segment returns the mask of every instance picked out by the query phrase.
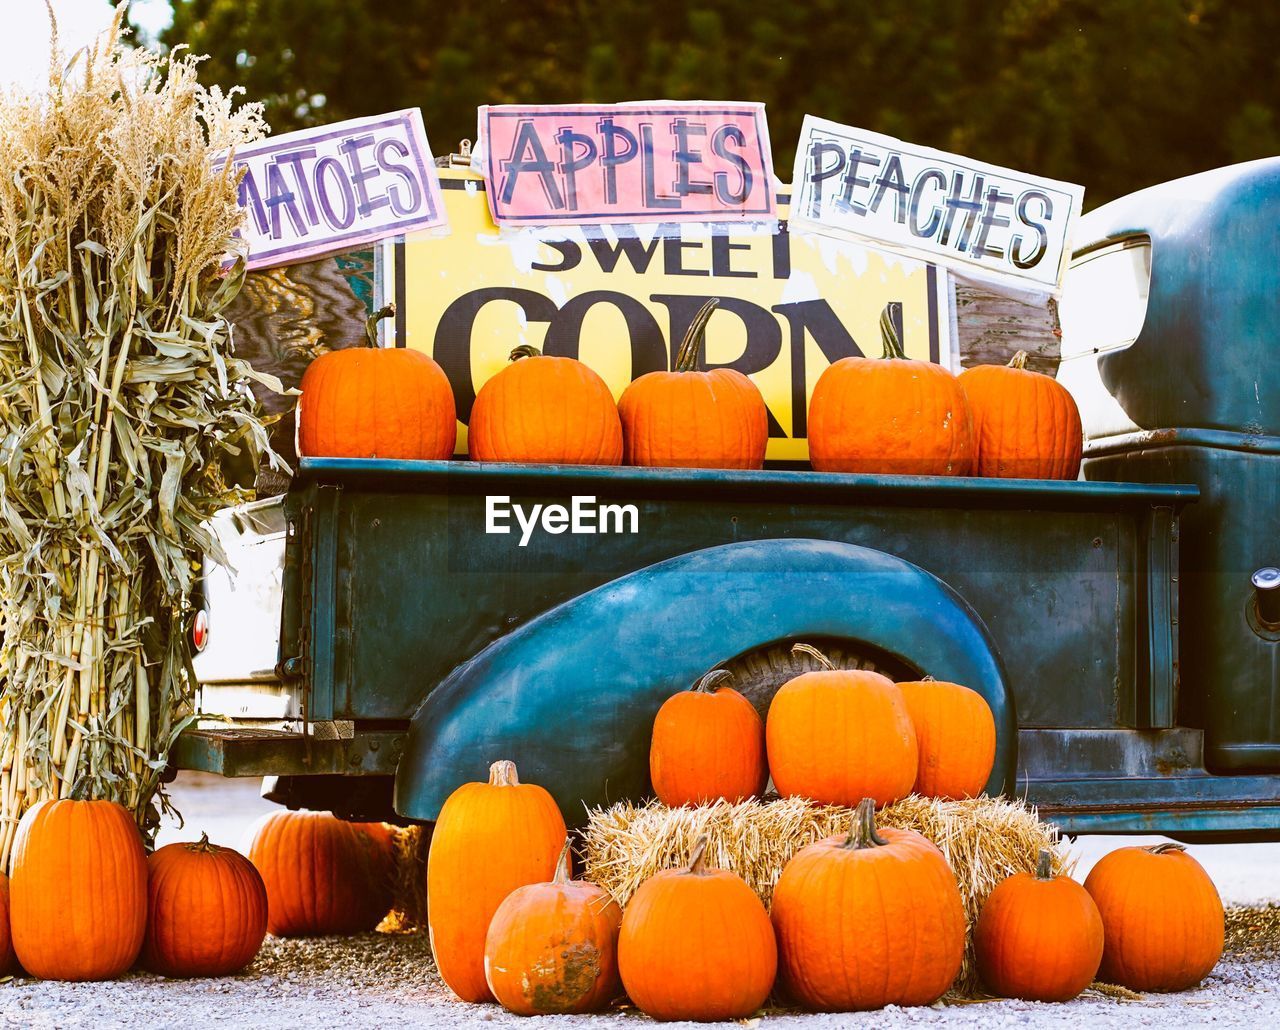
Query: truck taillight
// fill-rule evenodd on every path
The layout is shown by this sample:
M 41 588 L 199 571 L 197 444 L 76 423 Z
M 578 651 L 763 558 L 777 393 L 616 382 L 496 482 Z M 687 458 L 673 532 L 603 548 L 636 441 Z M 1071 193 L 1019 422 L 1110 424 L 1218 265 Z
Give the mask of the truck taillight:
M 209 631 L 207 610 L 201 609 L 197 611 L 193 622 L 191 634 L 193 649 L 198 653 L 203 652 L 208 642 L 208 635 Z

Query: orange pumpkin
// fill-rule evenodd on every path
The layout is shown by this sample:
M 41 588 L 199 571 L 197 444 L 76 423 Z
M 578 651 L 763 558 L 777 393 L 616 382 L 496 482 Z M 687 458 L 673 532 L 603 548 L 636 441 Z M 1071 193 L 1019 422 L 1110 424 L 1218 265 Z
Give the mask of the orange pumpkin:
M 780 980 L 790 995 L 807 1008 L 820 1011 L 852 1011 L 932 1003 L 949 988 L 960 971 L 965 948 L 965 913 L 955 877 L 939 849 L 913 830 L 876 829 L 874 818 L 875 802 L 868 797 L 859 804 L 849 835 L 826 838 L 798 851 L 784 868 L 773 894 L 772 917 L 778 940 Z
M 266 815 L 256 826 L 248 856 L 264 881 L 268 902 L 268 931 L 277 936 L 309 936 L 349 934 L 373 930 L 391 908 L 394 866 L 391 837 L 381 824 L 350 823 L 326 812 L 284 811 Z
M 852 806 L 865 796 L 884 806 L 911 793 L 916 778 L 918 758 L 916 734 L 901 691 L 888 678 L 869 670 L 836 670 L 819 651 L 802 644 L 794 649 L 812 655 L 826 666 L 824 670 L 803 673 L 784 684 L 775 695 L 767 714 L 766 735 L 768 763 L 776 788 L 782 796 L 798 796 L 822 803 Z
M 761 901 L 746 883 L 733 872 L 705 866 L 706 836 L 696 843 L 688 868 L 661 871 L 642 883 L 625 908 L 618 946 L 618 958 L 622 982 L 634 1005 L 656 1020 L 719 1021 L 746 1017 L 761 1007 L 773 987 L 777 965 L 777 947 L 769 918 Z
M 1025 368 L 1027 353 L 1019 350 L 1007 366 L 985 365 L 967 369 L 958 377 L 969 403 L 974 425 L 975 454 L 974 473 L 983 477 L 1051 479 L 1070 480 L 1078 477 L 1082 451 L 1082 425 L 1078 408 L 1071 394 L 1052 377 Z
M 981 695 L 969 688 L 952 683 L 927 679 L 923 681 L 898 683 L 914 726 L 919 750 L 918 770 L 914 792 L 925 796 L 953 800 L 975 797 L 984 789 L 993 768 L 996 744 L 995 722 L 990 707 Z
M 255 958 L 267 931 L 267 894 L 261 876 L 251 862 L 233 849 L 210 844 L 205 833 L 197 843 L 172 843 L 155 851 L 148 859 L 149 876 L 147 930 L 141 961 L 146 970 L 172 977 L 225 976 L 242 968 Z
M 1060 1002 L 1074 998 L 1092 982 L 1097 974 L 1103 951 L 1103 923 L 1089 892 L 1069 876 L 1053 876 L 1051 852 L 1040 850 L 1035 874 L 1018 873 L 998 883 L 983 905 L 973 933 L 977 971 L 990 990 L 999 995 L 1035 1001 Z
M 347 348 L 326 353 L 311 363 L 303 375 L 297 413 L 299 454 L 306 456 L 434 460 L 450 459 L 456 443 L 457 423 L 453 391 L 442 368 L 423 352 L 401 348 L 385 348 L 377 346 L 375 323 L 395 310 L 390 305 L 376 313 L 367 324 L 368 346 Z
M 527 345 L 513 349 L 509 364 L 485 383 L 475 399 L 469 429 L 469 449 L 472 459 L 488 461 L 589 465 L 619 465 L 623 452 L 622 429 L 616 404 L 604 380 L 584 363 L 568 357 L 543 356 L 537 349 Z
M 669 806 L 696 805 L 723 798 L 735 803 L 762 792 L 768 779 L 764 741 L 764 725 L 752 703 L 732 687 L 714 685 L 733 675 L 721 668 L 707 673 L 690 689 L 669 697 L 661 706 L 654 723 L 650 753 L 650 771 L 653 788 L 660 801 Z
M 964 391 L 952 373 L 932 362 L 906 359 L 895 331 L 882 319 L 884 358 L 849 357 L 838 360 L 824 370 L 814 388 L 809 406 L 808 433 L 811 464 L 820 471 L 874 474 L 961 476 L 970 472 L 973 452 L 972 421 Z
M 551 795 L 540 786 L 520 783 L 514 763 L 500 760 L 491 766 L 488 783 L 465 783 L 452 793 L 440 811 L 430 846 L 427 869 L 428 920 L 431 948 L 440 974 L 446 985 L 463 1001 L 477 1002 L 494 1000 L 485 976 L 485 947 L 488 928 L 501 903 L 517 888 L 551 880 L 568 833 L 562 815 Z
M 569 879 L 569 843 L 566 839 L 552 882 L 520 886 L 501 903 L 490 922 L 485 941 L 484 966 L 487 983 L 497 1002 L 518 1015 L 538 1015 L 592 1012 L 606 1006 L 621 990 L 615 949 L 623 913 L 609 893 L 589 882 Z
M 20 969 L 13 945 L 10 924 L 9 878 L 0 872 L 0 976 L 15 974 Z
M 768 437 L 767 411 L 761 392 L 745 374 L 729 368 L 696 371 L 707 322 L 719 302 L 713 297 L 695 316 L 679 349 L 673 372 L 657 371 L 640 376 L 627 387 L 618 404 L 623 429 L 626 464 L 639 466 L 741 469 L 762 469 Z
M 1094 867 L 1084 882 L 1101 915 L 1104 931 L 1104 946 L 1099 978 L 1138 991 L 1180 991 L 1196 985 L 1212 970 L 1221 956 L 1224 943 L 1224 911 L 1216 888 L 1200 864 L 1179 844 L 1162 844 L 1151 847 L 1124 847 L 1108 853 Z
M 123 974 L 133 965 L 143 944 L 147 914 L 147 866 L 141 836 L 131 813 L 112 801 L 55 800 L 36 803 L 22 817 L 15 836 L 10 887 L 10 916 L 13 947 L 24 970 L 41 979 L 77 981 L 107 980 Z

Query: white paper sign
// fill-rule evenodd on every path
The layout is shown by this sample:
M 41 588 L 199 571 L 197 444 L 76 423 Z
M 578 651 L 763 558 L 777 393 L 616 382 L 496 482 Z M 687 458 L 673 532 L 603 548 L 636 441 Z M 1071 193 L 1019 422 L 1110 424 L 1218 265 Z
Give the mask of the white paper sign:
M 1084 187 L 1015 171 L 806 115 L 795 159 L 790 226 L 799 229 L 852 240 L 950 266 L 964 275 L 1057 294 L 1069 252 L 1069 231 L 1082 206 Z
M 240 204 L 247 211 L 242 233 L 249 243 L 248 267 L 252 269 L 291 263 L 360 246 L 365 243 L 413 231 L 447 231 L 448 225 L 434 164 L 418 108 L 362 118 L 273 137 L 235 152 L 234 162 L 246 171 L 239 187 Z

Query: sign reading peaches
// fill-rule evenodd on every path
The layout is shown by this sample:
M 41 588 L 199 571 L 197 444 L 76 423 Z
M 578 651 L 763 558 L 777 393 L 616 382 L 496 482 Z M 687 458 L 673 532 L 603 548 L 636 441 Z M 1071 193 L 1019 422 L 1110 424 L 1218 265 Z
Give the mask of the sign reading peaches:
M 472 166 L 487 179 L 490 214 L 499 227 L 564 224 L 602 224 L 664 222 L 775 222 L 777 215 L 769 140 L 763 103 L 661 102 L 616 105 L 484 106 L 479 109 L 479 145 Z

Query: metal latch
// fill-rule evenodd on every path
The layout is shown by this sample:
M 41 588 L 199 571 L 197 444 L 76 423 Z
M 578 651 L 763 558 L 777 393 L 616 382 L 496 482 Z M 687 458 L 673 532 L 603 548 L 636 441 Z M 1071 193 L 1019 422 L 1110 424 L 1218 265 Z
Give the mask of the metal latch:
M 472 158 L 472 142 L 467 139 L 462 139 L 459 144 L 457 152 L 439 156 L 435 160 L 436 166 L 445 168 L 454 167 L 470 168 Z

